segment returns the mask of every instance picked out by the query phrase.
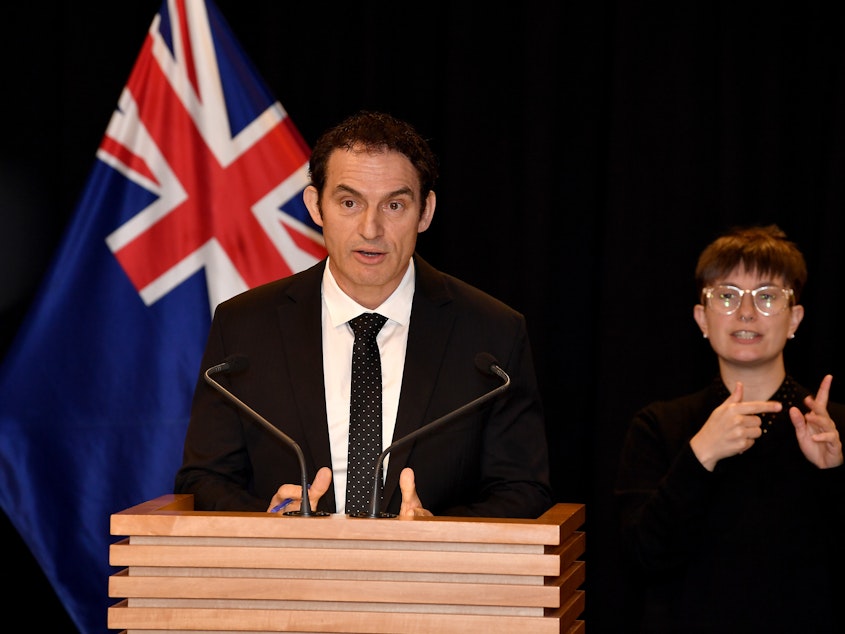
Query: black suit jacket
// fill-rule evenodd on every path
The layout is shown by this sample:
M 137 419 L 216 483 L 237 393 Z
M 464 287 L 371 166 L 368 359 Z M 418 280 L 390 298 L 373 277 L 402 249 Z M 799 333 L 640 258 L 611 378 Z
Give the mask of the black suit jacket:
M 459 280 L 436 270 L 415 254 L 416 282 L 394 441 L 498 386 L 501 380 L 475 368 L 476 354 L 488 351 L 512 377 L 512 388 L 486 405 L 390 453 L 382 510 L 397 513 L 402 500 L 398 484 L 400 470 L 407 465 L 415 470 L 417 491 L 423 505 L 437 515 L 508 517 L 536 517 L 552 506 L 544 419 L 524 317 L 500 301 Z M 250 290 L 220 304 L 215 311 L 196 387 L 181 467 L 176 476 L 175 493 L 192 493 L 198 510 L 265 510 L 280 484 L 302 482 L 295 453 L 247 415 L 241 412 L 204 381 L 203 371 L 237 353 L 249 358 L 248 369 L 216 377 L 240 399 L 302 446 L 310 481 L 319 467 L 332 465 L 324 394 L 335 387 L 324 385 L 321 324 L 321 283 L 326 260 L 307 270 Z M 333 487 L 319 501 L 319 510 L 336 511 Z

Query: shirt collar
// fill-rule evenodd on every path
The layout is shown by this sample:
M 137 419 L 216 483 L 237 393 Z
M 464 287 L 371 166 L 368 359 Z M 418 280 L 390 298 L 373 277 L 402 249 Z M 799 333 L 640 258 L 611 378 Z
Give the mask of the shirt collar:
M 332 326 L 336 328 L 364 312 L 376 312 L 405 327 L 409 324 L 412 304 L 415 287 L 415 265 L 412 257 L 407 269 L 399 285 L 389 297 L 379 306 L 371 311 L 356 302 L 341 290 L 330 270 L 328 259 L 325 267 L 322 282 L 322 292 Z

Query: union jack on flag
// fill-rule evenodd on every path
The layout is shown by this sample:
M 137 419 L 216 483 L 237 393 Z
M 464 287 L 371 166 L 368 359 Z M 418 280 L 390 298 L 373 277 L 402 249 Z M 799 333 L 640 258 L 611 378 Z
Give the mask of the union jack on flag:
M 302 202 L 301 191 L 307 183 L 308 149 L 279 103 L 271 97 L 242 56 L 234 59 L 217 56 L 232 50 L 235 44 L 217 13 L 200 2 L 168 2 L 156 18 L 98 152 L 98 157 L 136 184 L 155 195 L 155 199 L 109 235 L 107 242 L 146 304 L 152 304 L 199 270 L 205 270 L 212 308 L 236 292 L 303 270 L 325 255 L 321 237 Z M 248 77 L 254 85 L 244 85 Z
M 104 136 L 78 206 L 30 311 L 0 370 L 0 504 L 33 553 L 75 624 L 82 633 L 107 631 L 108 577 L 116 571 L 108 564 L 110 514 L 171 491 L 179 464 L 194 386 L 214 306 L 238 292 L 309 267 L 326 255 L 320 229 L 311 221 L 300 195 L 307 181 L 308 148 L 282 106 L 272 97 L 211 0 L 165 0 L 153 21 Z

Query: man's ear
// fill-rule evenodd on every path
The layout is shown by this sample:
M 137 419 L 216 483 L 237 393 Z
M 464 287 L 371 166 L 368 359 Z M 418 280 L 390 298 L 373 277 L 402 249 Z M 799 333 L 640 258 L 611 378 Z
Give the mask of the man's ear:
M 418 225 L 418 233 L 424 232 L 431 224 L 434 214 L 436 203 L 436 196 L 434 191 L 430 191 L 426 199 L 425 205 L 422 211 Z
M 303 192 L 303 200 L 309 212 L 310 216 L 314 223 L 321 227 L 323 226 L 322 217 L 319 204 L 319 194 L 316 188 L 312 185 L 308 185 Z

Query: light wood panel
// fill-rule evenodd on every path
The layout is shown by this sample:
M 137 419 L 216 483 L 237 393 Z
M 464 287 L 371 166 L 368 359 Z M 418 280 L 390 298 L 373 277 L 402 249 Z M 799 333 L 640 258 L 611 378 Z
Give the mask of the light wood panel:
M 585 509 L 583 504 L 558 504 L 537 520 L 481 518 L 351 518 L 341 515 L 314 517 L 193 511 L 192 495 L 166 495 L 111 516 L 111 535 L 126 536 L 110 546 L 110 564 L 123 569 L 109 577 L 109 596 L 121 600 L 108 610 L 108 627 L 132 634 L 159 632 L 311 632 L 509 634 L 516 632 L 568 634 L 583 632 L 585 564 L 578 560 L 585 550 Z

